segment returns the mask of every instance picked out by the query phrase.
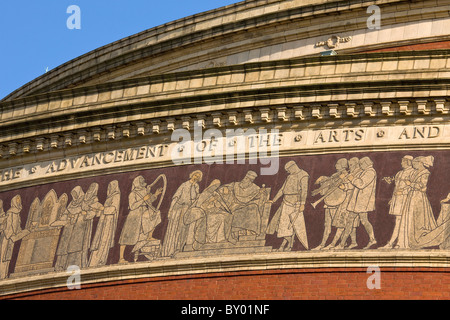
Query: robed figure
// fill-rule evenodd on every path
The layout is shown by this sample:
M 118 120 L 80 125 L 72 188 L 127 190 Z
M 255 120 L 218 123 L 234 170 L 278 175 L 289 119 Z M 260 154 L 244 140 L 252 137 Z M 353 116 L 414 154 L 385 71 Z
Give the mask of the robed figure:
M 434 157 L 430 156 L 426 157 L 418 157 L 413 160 L 412 165 L 415 170 L 407 183 L 411 190 L 408 195 L 404 209 L 401 222 L 397 245 L 398 248 L 407 249 L 417 249 L 441 245 L 445 238 L 445 234 L 448 233 L 448 220 L 444 221 L 444 217 L 440 217 L 439 223 L 435 220 L 430 203 L 427 196 L 427 187 L 430 175 L 429 168 L 433 166 L 434 161 Z
M 119 263 L 128 263 L 124 258 L 124 253 L 126 246 L 135 246 L 139 243 L 144 243 L 148 240 L 155 240 L 153 237 L 153 230 L 161 223 L 161 218 L 160 211 L 155 208 L 152 204 L 162 192 L 162 187 L 152 194 L 143 176 L 139 176 L 132 182 L 132 189 L 129 195 L 129 212 L 122 230 L 119 241 L 120 247 L 120 252 Z
M 22 205 L 21 196 L 17 195 L 11 199 L 11 208 L 7 211 L 6 216 L 2 214 L 0 216 L 1 229 L 0 240 L 0 279 L 4 279 L 8 277 L 8 273 L 10 262 L 11 260 L 15 242 L 17 242 L 30 233 L 30 230 L 21 230 L 21 222 L 20 213 L 22 210 Z
M 403 157 L 401 163 L 402 169 L 393 177 L 386 177 L 382 179 L 389 184 L 394 183 L 394 189 L 392 197 L 389 203 L 390 208 L 389 211 L 389 215 L 395 217 L 395 223 L 393 232 L 391 238 L 387 244 L 382 248 L 389 249 L 393 247 L 399 235 L 400 225 L 406 202 L 409 194 L 411 190 L 410 183 L 412 174 L 415 170 L 412 166 L 413 157 L 408 155 Z
M 187 243 L 192 244 L 194 250 L 200 250 L 203 245 L 210 243 L 231 242 L 229 243 L 235 244 L 237 240 L 231 237 L 231 233 L 233 216 L 227 205 L 224 201 L 222 197 L 217 191 L 221 184 L 219 180 L 216 179 L 204 190 L 186 213 L 184 220 L 185 224 L 192 226 L 192 234 L 188 235 L 189 239 Z
M 102 266 L 106 264 L 110 249 L 114 246 L 114 240 L 116 232 L 118 218 L 120 206 L 120 199 L 121 195 L 118 181 L 114 180 L 109 183 L 107 191 L 107 198 L 104 204 L 104 211 L 98 211 L 100 216 L 95 234 L 91 244 L 91 254 L 89 263 L 89 267 Z
M 305 248 L 309 249 L 303 212 L 305 208 L 306 199 L 308 188 L 309 174 L 305 171 L 299 168 L 295 162 L 291 161 L 286 164 L 285 169 L 289 174 L 283 185 L 274 198 L 272 202 L 276 202 L 282 197 L 282 202 L 268 226 L 267 234 L 272 234 L 276 231 L 279 238 L 284 238 L 279 250 L 282 251 L 290 251 L 292 248 L 295 234 Z
M 162 256 L 171 256 L 175 253 L 183 250 L 183 248 L 186 243 L 190 225 L 184 224 L 184 218 L 185 214 L 197 199 L 199 195 L 199 187 L 198 183 L 202 180 L 203 173 L 198 170 L 190 173 L 190 179 L 182 184 L 177 190 L 173 196 L 168 215 L 168 220 L 169 220 L 162 248 Z
M 225 206 L 227 211 L 232 215 L 232 220 L 230 226 L 232 241 L 237 241 L 240 235 L 259 235 L 261 232 L 261 224 L 262 210 L 265 199 L 262 196 L 262 189 L 254 183 L 254 181 L 258 175 L 253 171 L 248 171 L 244 178 L 238 182 L 234 182 L 221 186 L 217 191 L 218 195 Z
M 86 268 L 88 265 L 89 259 L 88 255 L 91 241 L 93 224 L 93 220 L 103 209 L 103 205 L 98 200 L 97 196 L 99 185 L 96 183 L 92 183 L 81 202 L 82 203 L 77 203 L 77 207 L 71 207 L 73 218 L 75 222 L 70 237 L 67 250 L 68 254 L 68 265 L 75 265 L 81 268 Z
M 76 186 L 71 192 L 72 199 L 71 201 L 65 210 L 61 212 L 61 215 L 57 219 L 51 226 L 61 226 L 63 227 L 61 235 L 59 241 L 56 253 L 56 258 L 55 271 L 65 271 L 69 265 L 68 262 L 68 249 L 70 241 L 74 228 L 77 218 L 79 212 L 81 212 L 81 205 L 84 199 L 85 194 L 80 186 Z

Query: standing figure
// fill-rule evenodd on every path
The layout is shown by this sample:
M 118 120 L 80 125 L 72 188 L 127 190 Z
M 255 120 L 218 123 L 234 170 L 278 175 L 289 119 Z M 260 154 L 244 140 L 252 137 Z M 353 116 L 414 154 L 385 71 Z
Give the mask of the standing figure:
M 354 226 L 355 219 L 359 218 L 369 237 L 369 241 L 364 249 L 367 249 L 376 244 L 373 228 L 368 218 L 368 213 L 375 210 L 375 198 L 377 174 L 373 167 L 373 163 L 368 157 L 364 157 L 360 161 L 361 172 L 354 176 L 350 175 L 346 178 L 351 185 L 353 185 L 354 189 L 348 205 L 347 207 L 348 213 L 344 231 L 341 242 L 336 248 L 343 249 L 350 234 Z
M 273 199 L 273 203 L 283 197 L 282 203 L 272 219 L 268 227 L 267 234 L 273 234 L 276 230 L 278 238 L 284 238 L 278 251 L 291 251 L 294 241 L 294 233 L 305 248 L 309 249 L 308 244 L 304 219 L 303 212 L 305 208 L 309 176 L 307 172 L 299 168 L 294 161 L 290 161 L 285 165 L 285 169 L 289 174 L 282 187 Z
M 402 217 L 404 207 L 406 203 L 407 197 L 411 189 L 408 182 L 410 181 L 411 175 L 414 171 L 412 164 L 413 157 L 408 155 L 403 157 L 401 162 L 402 170 L 397 173 L 394 177 L 387 177 L 382 180 L 386 181 L 390 185 L 393 181 L 395 185 L 392 198 L 389 202 L 390 207 L 389 214 L 395 217 L 395 223 L 393 233 L 390 240 L 383 248 L 386 249 L 392 248 L 398 237 L 400 228 L 400 224 Z
M 92 183 L 85 195 L 84 198 L 77 208 L 76 213 L 75 222 L 68 246 L 68 265 L 75 265 L 82 269 L 88 266 L 88 256 L 92 234 L 93 220 L 103 209 L 103 205 L 99 203 L 97 195 L 99 185 L 96 183 Z
M 91 254 L 89 262 L 89 267 L 102 266 L 106 265 L 106 264 L 110 249 L 114 246 L 114 242 L 118 218 L 120 206 L 120 199 L 121 195 L 118 181 L 114 180 L 109 183 L 107 191 L 107 198 L 104 204 L 104 210 L 99 212 L 101 213 L 94 238 L 91 245 Z
M 189 225 L 187 227 L 184 222 L 184 215 L 197 199 L 199 195 L 199 187 L 198 183 L 202 180 L 203 173 L 198 170 L 191 173 L 189 177 L 190 179 L 182 184 L 177 190 L 172 198 L 172 200 L 168 215 L 168 219 L 169 221 L 162 249 L 162 256 L 171 256 L 177 252 L 182 251 L 187 239 Z
M 339 187 L 343 180 L 348 174 L 347 170 L 349 165 L 347 159 L 343 158 L 337 161 L 335 165 L 336 173 L 327 178 L 323 176 L 316 180 L 316 184 L 320 184 L 320 187 L 312 192 L 313 196 L 321 193 L 323 197 L 313 204 L 315 209 L 316 204 L 322 200 L 324 201 L 325 216 L 324 223 L 324 231 L 322 240 L 319 246 L 312 250 L 323 250 L 331 233 L 332 226 L 337 227 L 336 235 L 334 239 L 339 239 L 344 227 L 345 226 L 335 225 L 333 223 L 334 219 L 339 208 L 345 200 L 346 192 Z
M 30 233 L 30 230 L 21 230 L 21 222 L 20 213 L 22 209 L 22 204 L 20 195 L 17 195 L 12 198 L 11 203 L 11 208 L 7 211 L 6 216 L 1 217 L 1 220 L 4 220 L 1 234 L 0 245 L 1 246 L 0 253 L 0 279 L 4 279 L 8 277 L 9 266 L 11 260 L 15 242 L 17 242 Z
M 81 210 L 81 205 L 84 199 L 85 194 L 80 186 L 76 186 L 71 192 L 72 200 L 67 207 L 52 225 L 56 227 L 59 226 L 63 226 L 62 233 L 58 245 L 56 253 L 56 257 L 55 271 L 65 271 L 69 265 L 68 262 L 68 249 L 70 241 L 78 214 Z
M 355 187 L 348 181 L 347 177 L 352 177 L 356 176 L 360 174 L 362 170 L 360 166 L 360 161 L 357 157 L 353 157 L 348 161 L 349 173 L 346 175 L 344 171 L 340 176 L 340 181 L 341 183 L 339 187 L 345 194 L 344 199 L 338 206 L 333 218 L 332 222 L 332 226 L 337 229 L 334 237 L 331 243 L 327 246 L 322 248 L 324 250 L 331 250 L 335 248 L 338 242 L 342 239 L 345 228 L 349 213 L 347 208 L 354 191 Z M 357 246 L 356 239 L 356 229 L 359 225 L 359 216 L 355 219 L 350 233 L 351 241 L 350 245 L 346 248 L 351 249 Z M 347 243 L 343 243 L 344 248 Z
M 155 209 L 152 204 L 162 192 L 162 188 L 157 189 L 153 195 L 147 186 L 144 177 L 139 176 L 133 180 L 132 190 L 129 196 L 129 213 L 124 224 L 119 241 L 120 247 L 120 252 L 119 263 L 128 263 L 124 258 L 125 247 L 129 245 L 134 246 L 139 242 L 149 240 L 155 240 L 153 237 L 153 232 L 156 227 L 161 221 L 160 211 Z
M 426 193 L 430 172 L 427 168 L 432 167 L 435 159 L 431 156 L 426 157 L 418 157 L 413 160 L 412 165 L 415 170 L 410 176 L 410 180 L 405 182 L 410 188 L 405 205 L 400 225 L 397 246 L 398 248 L 415 249 L 423 248 L 431 245 L 432 240 L 435 240 L 432 231 L 437 228 L 437 224 L 433 214 L 431 206 Z

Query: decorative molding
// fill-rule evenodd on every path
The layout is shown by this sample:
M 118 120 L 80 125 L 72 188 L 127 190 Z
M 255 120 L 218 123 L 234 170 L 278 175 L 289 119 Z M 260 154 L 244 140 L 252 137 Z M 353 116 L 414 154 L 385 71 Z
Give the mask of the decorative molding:
M 316 43 L 315 46 L 316 47 L 326 46 L 327 48 L 332 49 L 337 49 L 340 45 L 342 43 L 346 43 L 351 41 L 352 40 L 352 36 L 342 37 L 334 35 L 333 35 L 325 41 L 321 41 Z
M 429 99 L 411 98 L 407 100 L 391 101 L 366 100 L 354 102 L 348 102 L 342 107 L 332 101 L 320 105 L 315 103 L 298 106 L 285 104 L 280 107 L 272 107 L 273 111 L 277 116 L 273 120 L 270 116 L 271 108 L 245 109 L 239 109 L 228 111 L 228 125 L 233 126 L 237 126 L 239 117 L 245 120 L 245 125 L 264 124 L 270 122 L 281 124 L 291 121 L 299 121 L 307 123 L 326 120 L 332 125 L 332 121 L 338 121 L 346 117 L 363 120 L 367 118 L 376 118 L 390 117 L 396 114 L 406 118 L 410 117 L 414 118 L 437 115 L 444 115 L 449 114 L 449 109 L 446 105 L 447 99 L 440 97 L 430 97 Z M 146 119 L 102 127 L 93 127 L 75 131 L 54 133 L 29 139 L 20 139 L 2 142 L 3 149 L 8 151 L 1 154 L 0 164 L 1 168 L 1 159 L 6 159 L 30 153 L 63 149 L 72 147 L 74 145 L 87 145 L 94 143 L 130 138 L 147 135 L 150 126 L 151 133 L 159 135 L 168 134 L 177 128 L 191 130 L 191 119 L 195 119 L 194 124 L 205 130 L 212 128 L 224 128 L 227 124 L 221 121 L 222 112 L 205 113 L 185 115 L 179 118 L 168 118 Z M 252 115 L 257 109 L 260 114 L 259 120 Z M 435 104 L 434 111 L 429 105 Z M 362 112 L 357 111 L 360 105 Z M 133 132 L 131 128 L 137 128 Z M 62 136 L 62 143 L 59 142 Z M 309 113 L 304 112 L 309 109 Z M 101 134 L 105 130 L 105 135 Z

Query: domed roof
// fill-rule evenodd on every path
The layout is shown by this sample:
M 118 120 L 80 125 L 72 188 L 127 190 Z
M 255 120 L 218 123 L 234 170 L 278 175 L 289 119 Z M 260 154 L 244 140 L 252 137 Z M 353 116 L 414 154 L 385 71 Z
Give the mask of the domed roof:
M 423 2 L 412 3 L 400 0 L 381 1 L 379 7 L 382 14 L 382 30 L 368 28 L 368 21 L 372 14 L 368 9 L 374 1 L 328 0 L 248 0 L 174 21 L 125 38 L 97 49 L 70 61 L 33 80 L 5 97 L 2 101 L 7 101 L 28 96 L 79 87 L 91 86 L 145 76 L 272 60 L 287 59 L 308 56 L 318 56 L 321 52 L 331 49 L 339 53 L 351 53 L 397 47 L 401 45 L 414 45 L 432 42 L 449 40 L 448 29 L 448 8 L 444 5 L 426 7 Z

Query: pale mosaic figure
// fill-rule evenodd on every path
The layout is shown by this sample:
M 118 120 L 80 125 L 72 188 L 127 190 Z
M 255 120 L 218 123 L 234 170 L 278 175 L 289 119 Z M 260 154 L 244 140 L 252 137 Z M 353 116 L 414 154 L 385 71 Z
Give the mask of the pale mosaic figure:
M 290 161 L 285 165 L 285 169 L 289 174 L 282 187 L 274 197 L 273 202 L 276 202 L 282 198 L 282 202 L 271 221 L 268 227 L 267 234 L 272 234 L 276 232 L 278 237 L 284 239 L 278 251 L 291 251 L 293 244 L 295 235 L 306 249 L 309 249 L 303 212 L 304 212 L 308 188 L 309 174 L 305 171 L 299 168 L 295 161 Z
M 191 224 L 184 224 L 185 213 L 190 209 L 199 196 L 199 187 L 198 183 L 202 180 L 203 175 L 201 171 L 197 170 L 190 174 L 189 180 L 181 184 L 173 196 L 168 215 L 168 220 L 169 220 L 162 248 L 162 256 L 171 256 L 175 253 L 183 250 L 187 240 L 188 234 L 193 233 L 188 228 L 192 228 Z
M 266 249 L 264 245 L 267 225 L 271 205 L 268 203 L 270 192 L 265 186 L 260 187 L 253 183 L 258 174 L 250 170 L 241 181 L 221 185 L 220 181 L 216 179 L 200 194 L 189 210 L 185 213 L 183 222 L 189 226 L 186 244 L 182 253 L 177 254 L 185 257 L 196 256 L 195 252 L 203 252 L 208 255 L 223 254 L 232 252 L 241 253 L 246 250 L 253 252 Z
M 398 238 L 397 247 L 403 249 L 418 249 L 440 245 L 446 240 L 445 237 L 448 232 L 450 225 L 447 212 L 444 210 L 438 220 L 435 220 L 427 194 L 427 186 L 429 181 L 430 173 L 429 169 L 434 165 L 434 156 L 413 158 L 412 165 L 414 169 L 407 184 L 410 188 L 403 211 Z
M 437 222 L 439 226 L 446 224 L 448 225 L 450 220 L 450 193 L 449 193 L 446 198 L 440 201 L 441 205 L 441 211 L 438 218 Z M 448 226 L 447 226 L 442 234 L 442 242 L 440 245 L 440 249 L 450 249 L 450 227 Z
M 334 179 L 328 179 L 322 184 L 325 188 L 323 191 L 322 186 L 313 194 L 317 192 L 321 193 L 326 191 L 327 193 L 322 197 L 325 202 L 325 208 L 330 210 L 331 218 L 331 226 L 328 226 L 327 216 L 325 216 L 325 229 L 321 244 L 315 249 L 318 250 L 331 250 L 335 248 L 338 243 L 342 238 L 349 215 L 348 206 L 354 192 L 355 188 L 347 179 L 348 176 L 355 176 L 360 174 L 362 170 L 360 166 L 360 160 L 354 157 L 349 160 L 343 159 L 339 159 L 335 165 L 337 172 L 331 177 Z M 356 229 L 359 225 L 360 220 L 357 216 L 354 221 L 350 232 L 351 242 L 347 248 L 350 249 L 357 246 L 356 237 Z M 330 244 L 326 247 L 325 245 L 332 227 L 336 227 L 336 232 Z M 347 243 L 343 243 L 344 247 Z M 346 170 L 348 166 L 348 171 Z
M 153 238 L 153 230 L 161 223 L 161 215 L 159 209 L 154 207 L 153 204 L 163 192 L 163 188 L 159 188 L 153 193 L 152 193 L 143 176 L 139 176 L 132 182 L 132 190 L 129 196 L 129 213 L 124 224 L 119 241 L 120 247 L 120 254 L 119 263 L 128 263 L 124 258 L 124 253 L 126 246 L 133 246 L 133 252 L 134 252 L 140 249 L 135 246 L 144 246 L 147 241 L 157 240 Z
M 340 244 L 335 247 L 338 249 L 343 249 L 346 243 L 348 237 L 352 231 L 356 219 L 359 218 L 369 237 L 369 242 L 363 249 L 367 249 L 376 244 L 373 228 L 368 218 L 368 214 L 375 210 L 375 199 L 377 176 L 375 169 L 373 167 L 373 163 L 370 158 L 365 157 L 360 160 L 360 165 L 361 171 L 355 174 L 356 175 L 351 174 L 346 177 L 346 183 L 350 188 L 354 186 L 354 189 L 348 204 L 347 209 L 348 213 L 345 225 L 345 227 Z
M 341 219 L 336 216 L 339 210 L 339 216 L 341 216 L 346 213 L 346 207 L 350 198 L 353 189 L 348 190 L 344 190 L 338 187 L 342 184 L 344 178 L 348 175 L 349 163 L 348 159 L 342 158 L 335 163 L 336 172 L 329 177 L 325 176 L 322 176 L 317 179 L 315 183 L 321 186 L 311 193 L 312 196 L 321 195 L 322 197 L 311 205 L 315 208 L 317 204 L 323 201 L 325 210 L 324 229 L 322 240 L 318 246 L 311 250 L 320 250 L 332 248 L 340 238 L 345 226 Z M 332 227 L 337 228 L 335 235 L 329 247 L 325 247 L 331 233 Z M 355 234 L 355 230 L 354 228 L 351 234 L 353 240 Z M 359 163 L 358 159 L 355 160 Z M 352 166 L 353 169 L 356 166 Z
M 56 256 L 55 271 L 65 271 L 69 265 L 67 261 L 68 255 L 68 250 L 69 242 L 73 232 L 76 220 L 78 213 L 81 209 L 81 204 L 83 200 L 85 195 L 81 187 L 77 186 L 71 191 L 71 195 L 72 199 L 71 201 L 65 210 L 61 210 L 59 215 L 56 221 L 51 224 L 53 226 L 62 228 L 61 236 L 57 247 Z
M 261 195 L 265 190 L 253 183 L 257 176 L 256 172 L 248 171 L 244 178 L 238 182 L 234 182 L 221 186 L 217 191 L 216 199 L 220 197 L 220 199 L 226 207 L 228 212 L 232 214 L 232 220 L 229 227 L 230 228 L 224 232 L 231 235 L 228 238 L 229 242 L 238 241 L 240 236 L 249 235 L 255 236 L 260 235 L 261 231 L 262 214 L 261 209 L 265 200 Z
M 203 191 L 185 215 L 184 222 L 187 225 L 192 226 L 192 232 L 188 236 L 187 244 L 192 244 L 193 250 L 199 250 L 206 244 L 225 242 L 236 243 L 234 239 L 230 237 L 231 231 L 231 224 L 233 217 L 228 207 L 223 200 L 221 196 L 217 191 L 221 184 L 221 183 L 218 179 L 212 181 L 208 187 Z
M 68 245 L 73 229 L 75 222 L 75 210 L 81 202 L 84 197 L 84 193 L 81 188 L 82 187 L 76 186 L 71 192 L 72 200 L 64 211 L 61 211 L 56 221 L 51 224 L 51 226 L 56 227 L 62 228 L 61 237 L 59 241 L 58 246 L 56 253 L 56 257 L 55 270 L 60 271 L 66 270 L 67 266 L 67 258 L 68 254 L 67 249 Z
M 94 217 L 98 215 L 103 209 L 103 207 L 98 200 L 97 194 L 99 185 L 96 183 L 92 183 L 77 207 L 72 208 L 71 214 L 73 214 L 75 222 L 73 228 L 69 241 L 67 250 L 68 254 L 67 261 L 68 265 L 75 265 L 85 269 L 88 265 L 88 257 L 92 233 L 93 221 Z
M 5 279 L 8 275 L 9 266 L 12 256 L 14 245 L 14 243 L 20 240 L 24 237 L 30 233 L 30 231 L 25 229 L 23 231 L 21 228 L 21 222 L 20 213 L 22 210 L 22 203 L 20 195 L 17 195 L 12 198 L 11 203 L 11 208 L 7 211 L 6 216 L 0 219 L 3 220 L 0 244 L 0 279 Z
M 413 157 L 408 155 L 403 157 L 401 163 L 402 169 L 393 177 L 386 177 L 382 179 L 389 184 L 394 183 L 395 187 L 394 188 L 393 195 L 389 203 L 390 207 L 389 214 L 395 217 L 395 223 L 393 233 L 389 241 L 383 248 L 388 249 L 392 248 L 398 239 L 403 212 L 407 199 L 409 193 L 411 189 L 410 184 L 411 175 L 414 171 L 412 164 Z
M 120 199 L 121 195 L 118 181 L 114 180 L 109 183 L 107 191 L 107 197 L 102 210 L 97 210 L 97 215 L 99 218 L 96 231 L 90 247 L 91 253 L 89 261 L 89 267 L 104 266 L 106 264 L 110 249 L 114 246 L 114 241 L 119 213 L 120 205 Z

